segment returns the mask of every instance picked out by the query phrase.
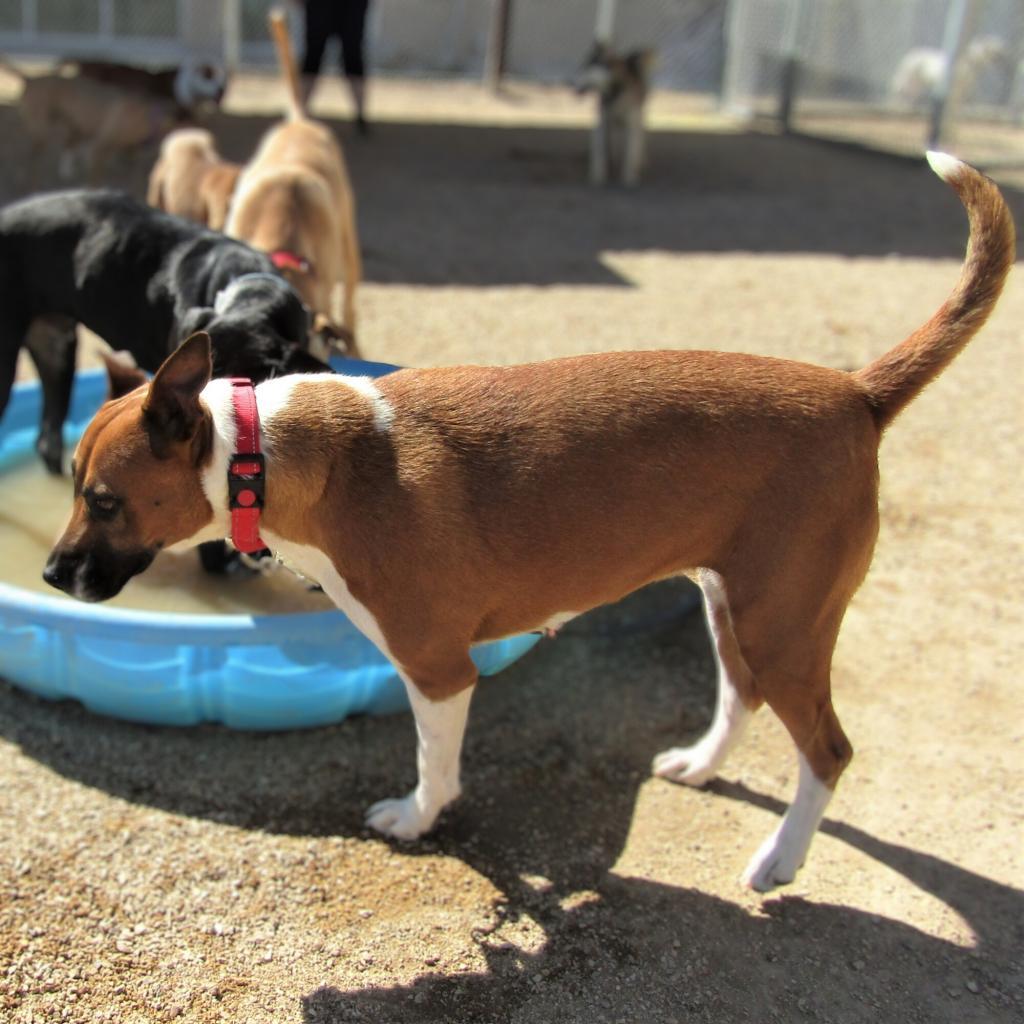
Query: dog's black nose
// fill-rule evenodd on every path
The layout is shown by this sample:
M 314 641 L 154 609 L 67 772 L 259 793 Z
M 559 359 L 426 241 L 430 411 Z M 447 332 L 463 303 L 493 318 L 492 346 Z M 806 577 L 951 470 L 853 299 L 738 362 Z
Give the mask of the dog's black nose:
M 48 561 L 43 571 L 42 576 L 45 583 L 58 589 L 66 591 L 73 572 L 70 560 L 54 554 Z

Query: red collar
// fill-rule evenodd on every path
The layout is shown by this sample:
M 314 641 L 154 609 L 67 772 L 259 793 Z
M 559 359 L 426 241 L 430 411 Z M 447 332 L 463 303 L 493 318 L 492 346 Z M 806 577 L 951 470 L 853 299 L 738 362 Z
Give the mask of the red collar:
M 236 451 L 231 457 L 228 470 L 229 505 L 231 517 L 231 538 L 234 545 L 240 552 L 251 553 L 262 550 L 267 546 L 259 536 L 259 520 L 265 497 L 264 457 L 260 450 L 259 435 L 259 419 L 253 384 L 249 378 L 230 378 L 236 425 Z
M 275 267 L 282 271 L 286 269 L 304 273 L 308 273 L 311 269 L 311 265 L 309 261 L 303 257 L 292 251 L 283 249 L 274 251 L 270 253 L 270 258 Z

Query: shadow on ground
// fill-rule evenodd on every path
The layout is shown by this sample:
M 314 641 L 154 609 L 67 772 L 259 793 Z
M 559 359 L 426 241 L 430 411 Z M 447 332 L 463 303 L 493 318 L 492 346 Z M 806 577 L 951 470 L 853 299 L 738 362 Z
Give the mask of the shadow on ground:
M 466 286 L 525 285 L 630 285 L 601 256 L 624 251 L 804 253 L 961 259 L 966 232 L 962 208 L 956 198 L 918 161 L 802 138 L 756 133 L 651 132 L 649 166 L 641 187 L 595 189 L 584 184 L 587 135 L 582 129 L 379 123 L 368 140 L 355 137 L 348 122 L 332 122 L 345 150 L 355 188 L 366 278 L 370 282 Z M 219 114 L 209 124 L 225 157 L 245 161 L 273 119 Z M 0 105 L 0 130 L 10 154 L 0 169 L 0 199 L 9 200 L 26 191 L 23 173 L 26 145 L 15 108 Z M 109 183 L 142 196 L 156 149 L 152 148 L 118 164 Z M 1024 195 L 1008 188 L 1004 193 L 1018 217 L 1024 214 Z M 43 187 L 58 187 L 53 153 Z
M 426 974 L 409 986 L 343 991 L 325 985 L 302 999 L 306 1024 L 332 1024 L 343 1021 L 459 1022 L 576 1022 L 578 1006 L 601 1007 L 586 1019 L 604 1022 L 751 1021 L 815 1020 L 871 1024 L 881 1021 L 1019 1022 L 1023 973 L 1019 963 L 1024 895 L 925 854 L 875 839 L 854 828 L 826 820 L 823 829 L 907 878 L 963 916 L 977 933 L 977 947 L 968 950 L 924 934 L 903 923 L 853 909 L 785 896 L 764 902 L 760 915 L 696 890 L 671 887 L 640 878 L 606 875 L 596 886 L 596 899 L 569 911 L 561 909 L 558 891 L 513 893 L 499 912 L 510 919 L 527 913 L 543 926 L 548 941 L 538 953 L 526 956 L 513 946 L 476 937 L 488 961 L 488 971 L 470 975 Z M 764 798 L 732 786 L 715 787 L 723 796 L 764 802 Z M 971 913 L 979 905 L 999 908 L 996 915 Z
M 473 936 L 489 966 L 478 974 L 430 971 L 408 986 L 341 991 L 325 985 L 303 997 L 304 1021 L 573 1022 L 583 994 L 597 1021 L 780 1020 L 1018 1021 L 1024 1001 L 1024 894 L 918 851 L 876 839 L 855 828 L 828 819 L 822 829 L 913 882 L 965 920 L 978 938 L 969 950 L 872 913 L 785 896 L 766 901 L 759 913 L 699 891 L 611 873 L 629 835 L 637 792 L 654 752 L 699 732 L 711 713 L 714 669 L 700 615 L 679 616 L 693 595 L 669 583 L 582 618 L 506 672 L 481 684 L 473 709 L 464 762 L 466 794 L 431 840 L 400 849 L 407 855 L 440 854 L 458 859 L 492 882 L 501 895 L 493 909 L 493 926 Z M 300 835 L 364 836 L 361 811 L 375 798 L 402 793 L 413 781 L 413 731 L 410 716 L 352 720 L 318 730 L 264 735 L 215 728 L 169 729 L 127 724 L 95 716 L 75 704 L 49 704 L 4 685 L 0 690 L 0 735 L 62 775 L 128 800 L 249 829 Z M 540 951 L 527 954 L 501 937 L 503 925 L 527 915 L 546 936 Z M 784 804 L 739 785 L 717 781 L 706 799 L 746 802 L 782 814 Z M 679 858 L 693 857 L 694 840 L 685 818 L 678 823 Z M 752 850 L 761 836 L 736 836 Z

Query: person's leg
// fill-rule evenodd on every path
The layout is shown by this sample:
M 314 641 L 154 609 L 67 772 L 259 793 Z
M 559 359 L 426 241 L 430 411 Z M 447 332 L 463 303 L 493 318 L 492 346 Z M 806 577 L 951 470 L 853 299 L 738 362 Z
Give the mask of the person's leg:
M 304 35 L 304 52 L 301 66 L 302 84 L 302 100 L 304 108 L 308 108 L 311 95 L 320 70 L 327 41 L 331 34 L 331 10 L 333 6 L 332 0 L 306 0 L 304 6 L 305 12 Z
M 354 108 L 356 124 L 361 134 L 365 134 L 369 131 L 365 116 L 366 88 L 364 49 L 365 24 L 369 0 L 343 0 L 340 9 L 339 31 L 341 42 L 342 70 L 347 80 Z

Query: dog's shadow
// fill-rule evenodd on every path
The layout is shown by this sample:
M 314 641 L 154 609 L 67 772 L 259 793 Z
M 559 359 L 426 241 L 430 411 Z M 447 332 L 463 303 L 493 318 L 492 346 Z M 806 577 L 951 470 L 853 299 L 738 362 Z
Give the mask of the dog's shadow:
M 1024 972 L 1019 961 L 1024 929 L 1024 894 L 932 856 L 874 838 L 855 828 L 826 820 L 821 831 L 839 838 L 910 881 L 963 918 L 976 936 L 976 946 L 966 947 L 877 914 L 785 895 L 765 901 L 758 914 L 695 889 L 675 887 L 636 877 L 605 875 L 595 885 L 594 898 L 565 910 L 565 893 L 557 884 L 541 892 L 519 881 L 497 909 L 498 925 L 527 916 L 544 929 L 545 943 L 534 953 L 485 932 L 475 935 L 488 967 L 474 974 L 429 971 L 406 985 L 345 990 L 325 984 L 302 997 L 303 1024 L 368 1021 L 438 1024 L 442 1022 L 577 1022 L 779 1021 L 814 1020 L 850 1022 L 925 1021 L 989 1024 L 1017 1024 L 1024 1001 Z M 785 805 L 735 785 L 715 784 L 717 794 L 783 811 Z M 469 863 L 486 873 L 494 860 L 462 854 Z M 557 834 L 566 852 L 580 838 L 570 829 Z
M 325 984 L 302 998 L 304 1021 L 552 1021 L 597 1020 L 714 1020 L 815 1018 L 849 1021 L 892 1019 L 1011 1021 L 1024 1003 L 1024 894 L 958 867 L 826 819 L 822 828 L 944 902 L 977 936 L 972 949 L 871 913 L 784 896 L 763 903 L 760 912 L 698 891 L 609 872 L 622 855 L 652 753 L 702 730 L 712 708 L 714 667 L 701 616 L 692 612 L 693 593 L 663 585 L 578 620 L 499 677 L 483 682 L 475 699 L 464 759 L 465 794 L 430 840 L 401 850 L 459 858 L 499 890 L 490 926 L 474 936 L 488 967 L 478 974 L 430 968 L 411 985 L 343 991 Z M 363 809 L 376 798 L 403 793 L 415 780 L 412 717 L 363 718 L 312 731 L 252 735 L 211 726 L 183 729 L 137 726 L 95 716 L 73 703 L 49 704 L 8 686 L 0 686 L 0 735 L 64 776 L 132 801 L 255 830 L 302 835 L 364 836 Z M 720 780 L 702 800 L 743 801 L 782 814 L 782 802 Z M 526 953 L 508 939 L 511 925 L 527 917 L 544 933 L 541 948 Z M 694 837 L 679 828 L 678 859 L 692 857 Z

